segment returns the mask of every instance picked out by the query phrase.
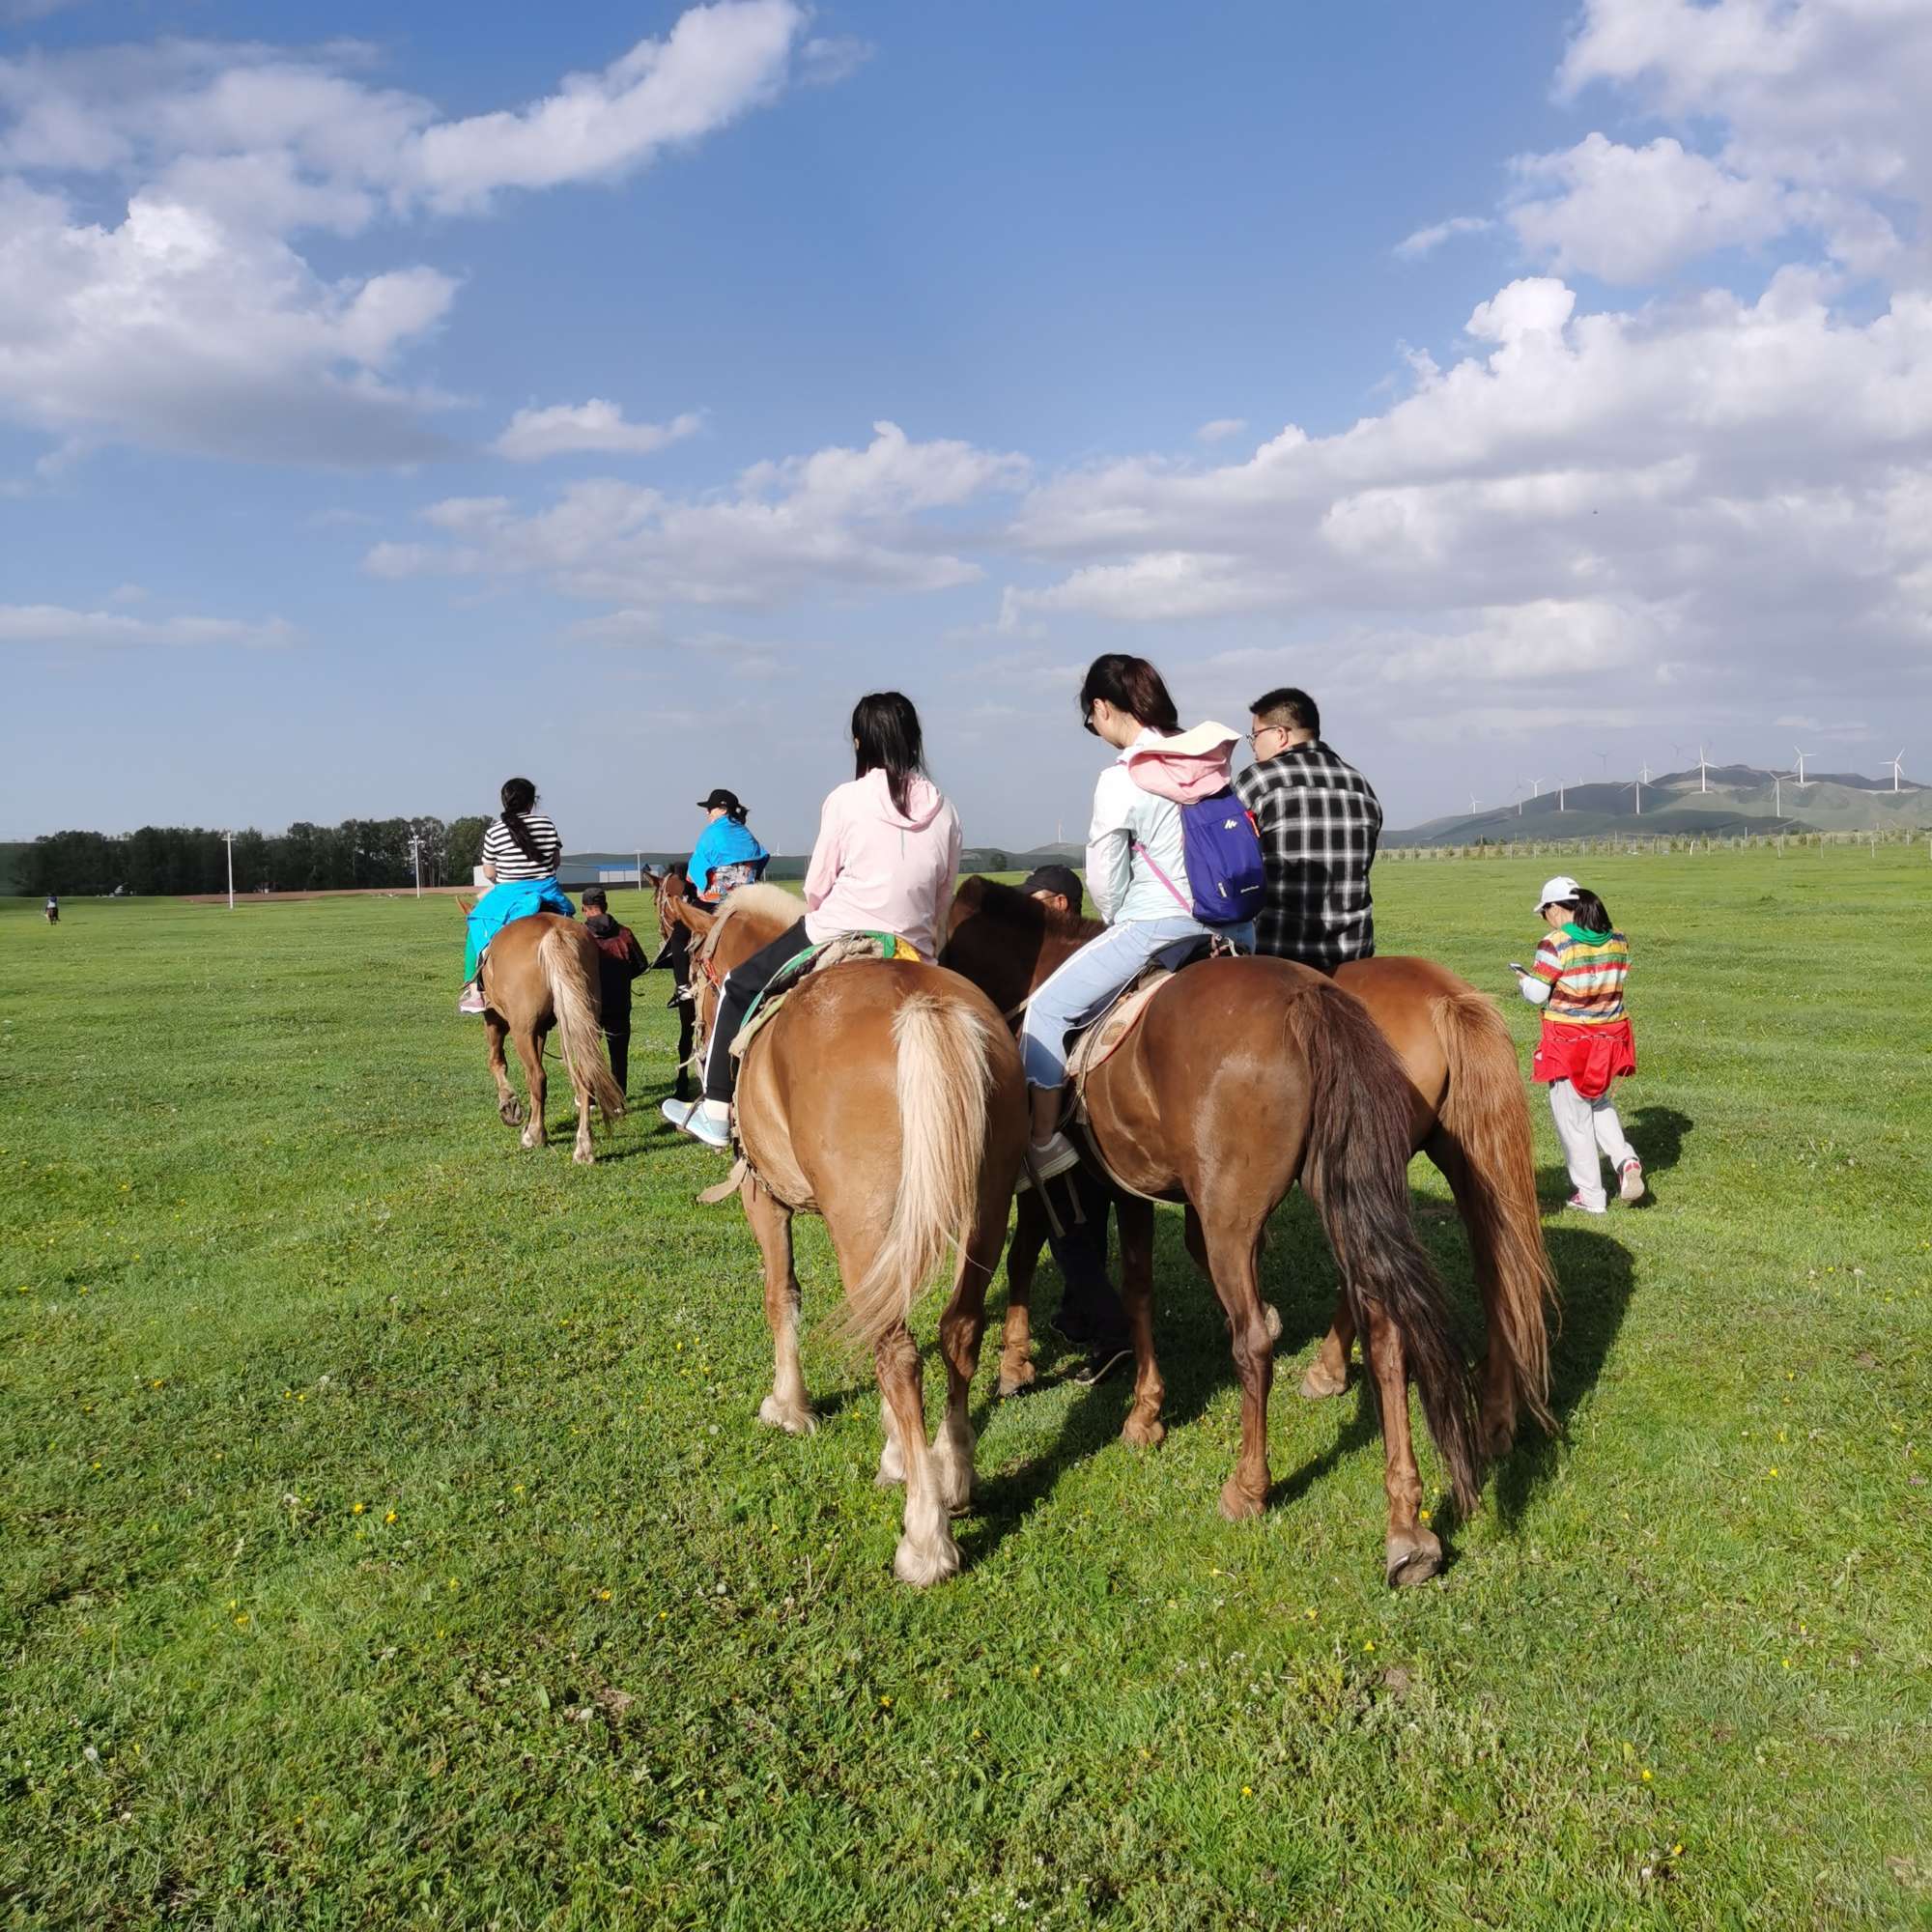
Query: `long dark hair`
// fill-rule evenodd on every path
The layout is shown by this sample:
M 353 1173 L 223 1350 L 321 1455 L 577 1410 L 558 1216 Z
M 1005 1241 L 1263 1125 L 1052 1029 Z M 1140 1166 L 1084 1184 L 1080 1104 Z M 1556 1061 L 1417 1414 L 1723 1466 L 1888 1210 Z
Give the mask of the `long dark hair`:
M 1575 896 L 1559 902 L 1572 911 L 1574 923 L 1584 931 L 1607 933 L 1613 929 L 1611 919 L 1604 902 L 1598 895 L 1580 887 Z
M 526 778 L 513 777 L 500 786 L 501 821 L 512 841 L 525 858 L 542 864 L 543 858 L 525 821 L 525 815 L 532 810 L 537 800 L 537 791 L 533 782 Z
M 1098 698 L 1134 717 L 1143 726 L 1166 734 L 1179 733 L 1180 727 L 1176 707 L 1160 673 L 1148 659 L 1111 652 L 1097 657 L 1088 668 L 1079 696 L 1079 707 L 1083 722 L 1092 729 L 1090 716 L 1094 702 Z
M 858 701 L 851 718 L 851 734 L 856 743 L 855 777 L 862 779 L 874 769 L 885 769 L 893 806 L 903 816 L 910 816 L 910 782 L 913 776 L 924 773 L 923 734 L 917 712 L 911 701 L 899 692 L 890 691 L 866 695 Z

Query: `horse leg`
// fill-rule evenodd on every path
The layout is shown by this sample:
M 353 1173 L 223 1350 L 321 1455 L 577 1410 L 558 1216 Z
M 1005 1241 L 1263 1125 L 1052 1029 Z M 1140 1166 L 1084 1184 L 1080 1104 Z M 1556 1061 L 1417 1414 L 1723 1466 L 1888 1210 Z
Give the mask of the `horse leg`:
M 1273 1349 L 1259 1290 L 1258 1265 L 1262 1229 L 1251 1217 L 1210 1210 L 1204 1220 L 1213 1283 L 1229 1321 L 1234 1361 L 1242 1391 L 1241 1444 L 1236 1467 L 1220 1495 L 1220 1510 L 1231 1521 L 1259 1516 L 1264 1504 L 1269 1483 L 1266 1435 L 1268 1400 L 1273 1373 Z
M 1407 1383 L 1402 1333 L 1395 1323 L 1372 1306 L 1364 1353 L 1377 1387 L 1385 1450 L 1385 1488 L 1389 1508 L 1385 1551 L 1385 1577 L 1390 1586 L 1417 1584 L 1439 1573 L 1444 1557 L 1439 1540 L 1418 1517 L 1423 1492 L 1412 1447 Z
M 499 1117 L 506 1125 L 517 1127 L 524 1122 L 524 1108 L 509 1081 L 504 1045 L 508 1031 L 507 1025 L 494 1009 L 487 1009 L 484 1015 L 489 1064 L 497 1090 Z
M 1013 1395 L 1034 1383 L 1037 1372 L 1032 1357 L 1031 1325 L 1031 1295 L 1038 1261 L 1047 1234 L 1046 1209 L 1038 1188 L 1035 1187 L 1018 1194 L 1014 1232 L 1006 1256 L 1009 1301 L 1003 1328 L 998 1392 L 1002 1397 Z
M 954 1289 L 940 1321 L 939 1335 L 948 1379 L 946 1409 L 932 1449 L 941 1502 L 955 1513 L 970 1504 L 975 1482 L 974 1462 L 975 1437 L 970 1419 L 970 1390 L 978 1370 L 985 1323 L 985 1300 L 1006 1237 L 1006 1194 L 981 1200 L 971 1237 L 964 1252 Z
M 751 1177 L 741 1183 L 740 1198 L 764 1262 L 764 1311 L 775 1348 L 774 1388 L 760 1406 L 759 1421 L 796 1435 L 812 1434 L 818 1426 L 803 1382 L 798 1338 L 801 1294 L 793 1256 L 791 1212 Z
M 1349 1365 L 1355 1333 L 1353 1317 L 1345 1292 L 1339 1292 L 1333 1321 L 1320 1350 L 1304 1375 L 1299 1391 L 1303 1399 L 1318 1400 L 1339 1395 L 1347 1389 Z
M 1184 1239 L 1189 1255 L 1204 1275 L 1212 1283 L 1212 1270 L 1208 1258 L 1206 1239 L 1199 1213 L 1190 1202 L 1184 1209 Z M 1279 1342 L 1283 1327 L 1281 1314 L 1273 1304 L 1263 1300 L 1263 1314 L 1271 1344 Z
M 1135 1379 L 1132 1402 L 1121 1435 L 1125 1441 L 1143 1447 L 1157 1445 L 1166 1434 L 1160 1415 L 1165 1390 L 1155 1358 L 1152 1332 L 1152 1267 L 1153 1215 L 1152 1203 L 1122 1193 L 1117 1208 L 1122 1269 L 1122 1300 L 1135 1357 Z
M 520 1032 L 515 1037 L 519 1057 L 525 1071 L 528 1099 L 528 1118 L 520 1141 L 526 1150 L 535 1150 L 546 1146 L 545 1105 L 546 1101 L 546 1084 L 542 1039 Z
M 906 1495 L 902 1532 L 893 1567 L 900 1581 L 924 1586 L 957 1574 L 961 1554 L 951 1534 L 948 1506 L 940 1493 L 934 1458 L 924 1436 L 922 1367 L 918 1348 L 907 1325 L 897 1321 L 875 1345 L 875 1371 L 882 1394 L 886 1431 L 905 1474 Z
M 572 1158 L 576 1164 L 587 1165 L 596 1163 L 590 1125 L 592 1094 L 589 1083 L 576 1066 L 570 1069 L 574 1094 L 577 1104 L 577 1123 Z
M 1514 1441 L 1517 1424 L 1517 1381 L 1499 1305 L 1501 1283 L 1492 1224 L 1476 1198 L 1476 1180 L 1460 1144 L 1438 1124 L 1424 1143 L 1427 1153 L 1450 1183 L 1469 1241 L 1473 1269 L 1486 1312 L 1486 1348 L 1479 1411 L 1480 1437 L 1485 1454 L 1495 1459 L 1507 1454 Z

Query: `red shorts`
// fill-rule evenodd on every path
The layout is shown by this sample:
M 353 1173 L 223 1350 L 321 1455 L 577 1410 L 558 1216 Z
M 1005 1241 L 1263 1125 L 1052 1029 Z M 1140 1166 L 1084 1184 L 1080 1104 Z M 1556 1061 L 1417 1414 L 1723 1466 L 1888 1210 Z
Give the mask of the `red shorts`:
M 1606 1093 L 1613 1079 L 1636 1071 L 1633 1032 L 1628 1018 L 1603 1025 L 1589 1026 L 1554 1022 L 1546 1016 L 1531 1065 L 1532 1079 L 1547 1083 L 1568 1079 L 1580 1096 L 1593 1101 Z

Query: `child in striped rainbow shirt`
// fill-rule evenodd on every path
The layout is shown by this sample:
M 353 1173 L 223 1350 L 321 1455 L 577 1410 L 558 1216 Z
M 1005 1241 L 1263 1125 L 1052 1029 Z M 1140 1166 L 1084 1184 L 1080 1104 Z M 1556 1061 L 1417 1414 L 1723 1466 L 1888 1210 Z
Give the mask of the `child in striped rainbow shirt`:
M 1623 1002 L 1630 960 L 1627 939 L 1613 927 L 1602 899 L 1564 874 L 1546 882 L 1537 908 L 1548 928 L 1527 969 L 1517 968 L 1522 998 L 1544 1009 L 1541 1037 L 1532 1061 L 1532 1078 L 1548 1083 L 1552 1115 L 1574 1188 L 1568 1207 L 1599 1214 L 1607 1209 L 1600 1161 L 1607 1154 L 1618 1177 L 1620 1198 L 1627 1203 L 1639 1202 L 1645 1191 L 1642 1165 L 1627 1139 L 1608 1093 L 1613 1079 L 1635 1071 L 1634 1038 Z

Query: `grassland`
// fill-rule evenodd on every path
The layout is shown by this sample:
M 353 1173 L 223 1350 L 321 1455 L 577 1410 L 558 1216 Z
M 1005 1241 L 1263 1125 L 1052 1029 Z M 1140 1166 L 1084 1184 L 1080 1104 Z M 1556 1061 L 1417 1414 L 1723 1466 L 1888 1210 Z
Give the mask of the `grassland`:
M 1363 1396 L 1304 1406 L 1293 1384 L 1326 1318 L 1334 1272 L 1301 1202 L 1278 1216 L 1265 1283 L 1287 1320 L 1271 1435 L 1278 1494 L 1259 1524 L 1228 1526 L 1213 1506 L 1235 1448 L 1236 1402 L 1218 1316 L 1163 1215 L 1159 1312 L 1173 1434 L 1151 1455 L 1119 1443 L 1124 1382 L 986 1401 L 965 1575 L 923 1595 L 890 1580 L 899 1498 L 873 1490 L 877 1396 L 820 1332 L 806 1347 L 823 1430 L 798 1442 L 754 1425 L 770 1368 L 751 1240 L 736 1210 L 692 1205 L 718 1166 L 655 1122 L 672 1044 L 661 975 L 642 982 L 632 1116 L 593 1171 L 521 1151 L 494 1115 L 479 1031 L 452 1014 L 460 937 L 446 903 L 365 900 L 216 909 L 72 902 L 56 931 L 22 910 L 0 919 L 0 1922 L 19 1926 L 1660 1926 L 1923 1925 L 1932 1910 L 1932 1614 L 1927 1605 L 1932 1288 L 1924 856 L 1834 853 L 1606 861 L 1591 877 L 1634 936 L 1641 1073 L 1621 1095 L 1656 1200 L 1597 1221 L 1569 1216 L 1546 1113 L 1536 1110 L 1550 1242 L 1566 1294 L 1556 1367 L 1565 1435 L 1501 1465 L 1442 1582 L 1396 1596 L 1380 1584 L 1380 1454 Z M 1379 910 L 1385 951 L 1428 951 L 1490 986 L 1533 936 L 1531 874 L 1502 863 L 1387 868 Z M 1419 1214 L 1474 1333 L 1465 1254 L 1433 1170 L 1415 1168 Z M 835 1280 L 815 1224 L 800 1239 L 809 1313 Z

